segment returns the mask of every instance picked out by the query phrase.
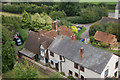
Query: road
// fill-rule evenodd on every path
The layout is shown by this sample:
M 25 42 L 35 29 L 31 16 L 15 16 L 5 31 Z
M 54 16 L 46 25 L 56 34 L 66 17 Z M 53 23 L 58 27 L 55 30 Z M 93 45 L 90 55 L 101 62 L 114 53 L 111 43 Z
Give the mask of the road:
M 78 26 L 82 26 L 86 27 L 86 31 L 81 34 L 81 38 L 85 38 L 83 39 L 88 38 L 89 38 L 89 29 L 92 24 L 93 24 L 95 23 L 91 23 L 89 24 L 74 24 L 72 25 Z

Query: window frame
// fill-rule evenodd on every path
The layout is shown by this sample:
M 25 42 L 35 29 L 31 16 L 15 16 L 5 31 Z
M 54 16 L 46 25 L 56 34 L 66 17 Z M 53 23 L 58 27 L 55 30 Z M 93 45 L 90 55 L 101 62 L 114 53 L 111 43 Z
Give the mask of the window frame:
M 51 59 L 51 64 L 54 65 L 54 63 Z
M 104 73 L 104 78 L 106 78 L 108 76 L 109 70 L 108 68 Z M 106 74 L 107 72 L 107 76 Z
M 74 68 L 78 69 L 78 64 L 76 63 L 74 63 Z M 77 66 L 77 67 L 76 68 L 76 66 Z
M 117 77 L 117 73 L 118 75 L 117 70 L 114 74 L 114 77 Z
M 118 68 L 119 61 L 118 60 L 115 64 L 115 69 Z M 116 66 L 116 64 L 117 64 L 117 65 Z
M 73 72 L 70 70 L 69 71 L 69 74 L 71 77 Z M 70 74 L 70 72 L 71 72 L 71 73 Z
M 84 72 L 85 71 L 83 66 L 80 66 L 80 71 Z M 84 69 L 81 69 L 82 68 Z
M 59 56 L 60 60 L 62 60 L 62 56 L 61 55 Z
M 50 56 L 54 57 L 54 53 L 50 51 Z
M 78 73 L 75 72 L 75 75 L 78 79 L 79 75 L 78 77 Z M 77 74 L 77 75 L 76 76 L 76 74 Z

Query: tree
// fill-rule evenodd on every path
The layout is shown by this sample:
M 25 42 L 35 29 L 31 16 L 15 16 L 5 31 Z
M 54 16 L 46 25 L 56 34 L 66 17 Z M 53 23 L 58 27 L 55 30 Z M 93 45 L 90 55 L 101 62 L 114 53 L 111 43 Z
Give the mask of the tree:
M 76 27 L 74 26 L 70 26 L 71 32 L 77 35 L 78 33 L 78 31 Z
M 92 44 L 95 40 L 94 36 L 90 36 L 90 41 Z
M 30 22 L 30 14 L 29 14 L 24 10 L 23 14 L 22 15 L 22 28 L 26 29 L 30 28 L 31 23 Z
M 52 19 L 45 13 L 40 13 L 42 14 L 35 13 L 31 18 L 31 26 L 34 30 L 35 28 L 35 31 L 38 31 L 39 29 L 48 30 L 48 31 L 52 29 Z
M 4 73 L 12 69 L 13 69 L 16 59 L 16 54 L 14 45 L 15 45 L 12 40 L 10 36 L 10 32 L 5 28 L 3 26 L 2 36 L 3 38 L 2 39 L 3 43 L 2 48 L 2 72 Z
M 30 80 L 32 78 L 38 78 L 39 72 L 38 73 L 37 69 L 34 69 L 36 68 L 32 65 L 29 65 L 26 59 L 25 61 L 25 67 L 21 66 L 21 64 L 17 65 L 15 68 L 15 77 L 18 78 L 25 78 L 26 80 Z
M 55 20 L 56 19 L 60 19 L 65 17 L 66 15 L 64 11 L 53 11 L 49 14 L 51 18 Z

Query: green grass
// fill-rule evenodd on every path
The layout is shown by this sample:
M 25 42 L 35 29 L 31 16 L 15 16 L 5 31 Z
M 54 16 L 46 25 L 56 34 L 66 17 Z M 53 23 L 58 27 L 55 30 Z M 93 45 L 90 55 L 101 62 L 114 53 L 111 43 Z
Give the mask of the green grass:
M 103 2 L 106 4 L 117 4 L 117 2 Z M 93 4 L 98 4 L 102 2 L 89 2 Z
M 101 48 L 100 49 L 108 51 L 114 53 L 119 56 L 120 56 L 120 50 L 112 50 L 108 48 L 97 47 L 97 48 Z
M 81 37 L 81 35 L 85 30 L 86 32 L 86 28 L 84 27 L 83 26 L 82 30 L 79 31 L 77 36 L 80 37 Z
M 9 16 L 11 16 L 22 17 L 22 14 L 17 14 L 6 12 L 0 12 L 0 15 Z

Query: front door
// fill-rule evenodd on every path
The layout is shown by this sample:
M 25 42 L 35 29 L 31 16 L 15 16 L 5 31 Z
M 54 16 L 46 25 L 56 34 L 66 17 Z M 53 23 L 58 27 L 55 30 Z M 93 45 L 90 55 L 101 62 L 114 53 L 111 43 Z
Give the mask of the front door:
M 59 71 L 59 64 L 57 63 L 55 63 L 56 70 Z

